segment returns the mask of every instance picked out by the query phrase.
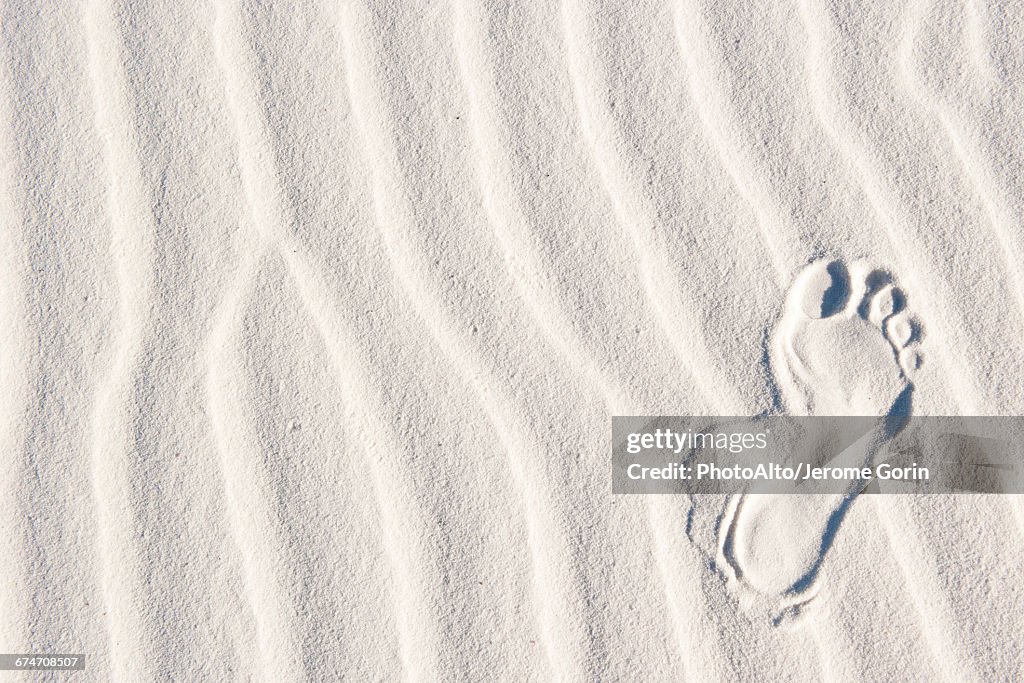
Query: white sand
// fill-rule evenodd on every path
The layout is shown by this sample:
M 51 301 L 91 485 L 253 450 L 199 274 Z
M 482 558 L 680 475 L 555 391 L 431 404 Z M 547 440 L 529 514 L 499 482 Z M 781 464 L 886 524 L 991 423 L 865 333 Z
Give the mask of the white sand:
M 819 541 L 828 506 L 795 498 L 732 506 L 729 556 L 713 570 L 722 500 L 610 495 L 611 415 L 883 412 L 906 390 L 917 414 L 1024 414 L 1024 13 L 1011 2 L 628 2 L 403 3 L 65 2 L 11 1 L 0 8 L 0 537 L 0 652 L 86 652 L 88 670 L 74 680 L 414 680 L 418 681 L 1009 680 L 1024 678 L 1024 503 L 1010 496 L 861 497 L 823 558 Z M 793 324 L 786 311 L 820 308 L 827 261 L 849 274 L 851 306 L 866 296 L 863 321 L 852 310 L 807 328 Z M 808 603 L 775 624 L 785 586 L 820 561 Z M 865 285 L 870 269 L 884 270 L 898 301 Z

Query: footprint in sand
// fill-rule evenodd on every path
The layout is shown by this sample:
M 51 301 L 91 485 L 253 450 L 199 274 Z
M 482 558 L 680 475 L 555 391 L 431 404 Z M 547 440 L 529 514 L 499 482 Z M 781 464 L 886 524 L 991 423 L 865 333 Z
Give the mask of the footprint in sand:
M 772 365 L 788 412 L 793 415 L 885 416 L 876 444 L 855 455 L 870 467 L 880 446 L 902 428 L 911 412 L 914 374 L 924 360 L 919 346 L 923 328 L 907 309 L 908 299 L 889 273 L 855 264 L 849 268 L 841 261 L 811 263 L 797 278 L 787 299 L 785 312 L 772 336 Z M 777 626 L 799 615 L 817 593 L 819 574 L 842 521 L 862 486 L 854 485 L 844 495 L 752 495 L 732 497 L 719 527 L 719 558 L 732 586 L 738 590 L 742 604 L 768 610 Z

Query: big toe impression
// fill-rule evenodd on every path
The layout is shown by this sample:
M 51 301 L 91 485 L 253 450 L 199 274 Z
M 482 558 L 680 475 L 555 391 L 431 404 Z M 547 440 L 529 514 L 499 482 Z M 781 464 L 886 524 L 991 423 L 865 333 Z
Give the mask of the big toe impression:
M 824 318 L 834 315 L 844 308 L 850 296 L 850 277 L 845 265 L 840 261 L 827 262 L 823 260 L 811 264 L 799 275 L 794 285 L 791 306 L 808 318 L 815 319 Z

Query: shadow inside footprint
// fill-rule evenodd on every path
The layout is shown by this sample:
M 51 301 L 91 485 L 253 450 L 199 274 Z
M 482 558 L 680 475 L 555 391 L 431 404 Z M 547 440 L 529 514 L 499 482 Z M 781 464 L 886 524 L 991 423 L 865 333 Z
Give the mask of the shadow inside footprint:
M 850 295 L 850 279 L 846 268 L 841 261 L 833 261 L 827 265 L 826 270 L 831 279 L 831 283 L 824 291 L 821 303 L 821 317 L 826 318 L 834 315 L 841 311 L 846 305 Z

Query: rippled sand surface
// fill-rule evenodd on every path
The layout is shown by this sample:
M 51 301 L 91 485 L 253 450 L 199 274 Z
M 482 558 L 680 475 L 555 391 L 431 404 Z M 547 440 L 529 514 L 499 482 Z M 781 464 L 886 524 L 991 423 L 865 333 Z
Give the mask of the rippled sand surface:
M 1024 676 L 1024 503 L 1015 496 L 871 496 L 855 500 L 830 544 L 819 544 L 824 510 L 798 498 L 737 508 L 713 499 L 611 495 L 610 416 L 887 411 L 904 391 L 915 414 L 1024 414 L 1024 12 L 1012 3 L 967 2 L 546 2 L 78 2 L 7 1 L 0 6 L 0 614 L 0 652 L 86 652 L 85 680 L 414 680 L 418 681 L 1013 680 Z M 810 566 L 816 570 L 813 599 L 780 620 L 767 607 Z M 828 309 L 838 286 L 848 313 L 810 328 L 791 325 L 794 313 Z M 716 524 L 733 519 L 728 571 L 714 558 Z

